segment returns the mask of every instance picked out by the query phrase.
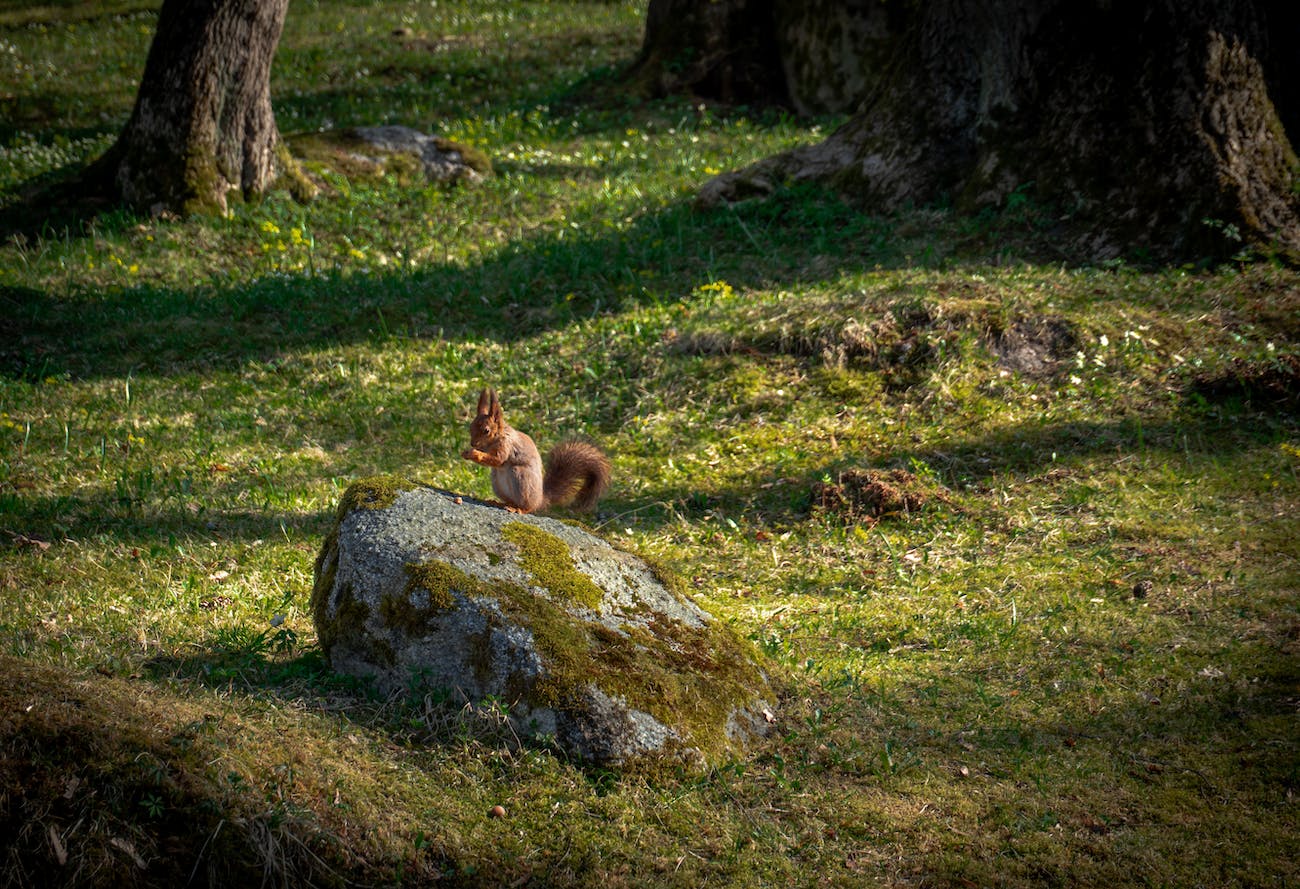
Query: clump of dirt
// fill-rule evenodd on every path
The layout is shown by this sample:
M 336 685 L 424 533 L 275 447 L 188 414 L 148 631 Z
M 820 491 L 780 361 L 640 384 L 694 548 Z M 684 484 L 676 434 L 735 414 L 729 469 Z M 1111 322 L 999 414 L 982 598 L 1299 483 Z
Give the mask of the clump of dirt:
M 1285 355 L 1264 361 L 1248 361 L 1240 358 L 1233 361 L 1229 369 L 1220 372 L 1199 374 L 1192 379 L 1189 391 L 1208 401 L 1218 403 L 1237 399 L 1247 406 L 1259 409 L 1294 409 L 1300 407 L 1300 356 Z
M 867 323 L 850 318 L 813 347 L 827 367 L 857 366 L 882 371 L 897 388 L 905 388 L 920 381 L 920 372 L 941 362 L 945 356 L 955 355 L 959 349 L 960 318 L 942 318 L 926 306 L 895 307 L 893 313 Z
M 838 516 L 847 521 L 871 525 L 883 519 L 902 517 L 922 511 L 935 505 L 950 503 L 949 493 L 943 487 L 924 481 L 911 472 L 900 470 L 853 469 L 841 473 L 835 482 L 816 482 L 812 488 L 812 503 L 815 510 Z
M 997 358 L 997 364 L 1008 369 L 1030 375 L 1047 375 L 1056 371 L 1063 360 L 1072 357 L 1079 347 L 1080 339 L 1073 325 L 1061 318 L 1038 316 L 1019 319 L 1001 330 L 990 332 L 985 341 L 989 349 Z

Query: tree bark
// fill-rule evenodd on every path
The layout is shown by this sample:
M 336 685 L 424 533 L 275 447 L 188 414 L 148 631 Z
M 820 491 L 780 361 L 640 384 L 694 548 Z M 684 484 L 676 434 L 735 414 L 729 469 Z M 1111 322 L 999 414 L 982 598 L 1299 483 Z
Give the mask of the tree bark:
M 643 92 L 655 97 L 685 91 L 734 103 L 786 101 L 783 72 L 771 65 L 778 52 L 776 41 L 778 32 L 773 16 L 775 0 L 654 0 L 648 8 L 645 34 L 641 51 L 627 78 Z
M 91 174 L 123 201 L 140 212 L 224 212 L 232 195 L 252 200 L 267 191 L 280 175 L 298 173 L 281 142 L 269 97 L 270 66 L 287 12 L 288 0 L 164 0 L 133 112 L 114 146 L 96 164 Z M 291 184 L 309 190 L 306 180 L 297 174 Z
M 870 208 L 888 211 L 919 204 L 944 203 L 964 211 L 1002 204 L 1015 192 L 1035 199 L 1067 219 L 1073 253 L 1094 259 L 1137 253 L 1168 257 L 1234 252 L 1245 242 L 1300 258 L 1300 164 L 1293 149 L 1300 91 L 1294 39 L 1300 32 L 1300 14 L 1292 5 L 1256 0 L 935 0 L 921 3 L 833 3 L 828 0 L 771 0 L 780 53 L 768 66 L 783 73 L 780 89 L 796 106 L 816 110 L 857 108 L 851 119 L 828 139 L 707 182 L 699 197 L 703 205 L 762 195 L 788 181 L 816 180 L 828 183 Z

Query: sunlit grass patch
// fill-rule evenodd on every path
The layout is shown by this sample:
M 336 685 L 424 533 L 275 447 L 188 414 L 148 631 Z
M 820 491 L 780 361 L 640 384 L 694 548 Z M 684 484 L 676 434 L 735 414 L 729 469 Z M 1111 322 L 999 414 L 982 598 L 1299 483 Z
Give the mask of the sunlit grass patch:
M 152 220 L 109 211 L 85 231 L 44 231 L 0 246 L 0 625 L 8 681 L 0 740 L 11 768 L 12 882 L 96 867 L 166 885 L 169 841 L 197 853 L 223 818 L 231 862 L 280 879 L 642 885 L 1267 885 L 1295 880 L 1300 556 L 1293 524 L 1300 492 L 1300 435 L 1295 406 L 1297 274 L 1262 263 L 1219 268 L 1080 267 L 1040 261 L 1051 235 L 1021 215 L 962 220 L 931 208 L 882 219 L 812 187 L 788 187 L 771 200 L 702 213 L 690 201 L 708 175 L 819 136 L 835 124 L 675 99 L 640 105 L 619 97 L 612 71 L 637 51 L 642 7 L 623 3 L 399 3 L 359 7 L 326 1 L 291 6 L 272 94 L 284 130 L 388 122 L 424 127 L 485 150 L 496 175 L 473 187 L 345 181 L 307 207 L 279 195 L 216 219 Z M 614 484 L 595 521 L 601 533 L 677 568 L 698 601 L 760 650 L 786 690 L 774 736 L 734 763 L 705 774 L 596 771 L 510 737 L 494 701 L 463 711 L 432 695 L 387 698 L 331 674 L 318 649 L 307 603 L 313 562 L 341 494 L 355 478 L 389 472 L 484 498 L 488 477 L 459 457 L 478 390 L 490 383 L 512 407 L 511 421 L 546 445 L 572 433 L 593 436 L 614 458 Z M 0 73 L 8 124 L 0 135 L 0 198 L 104 147 L 126 115 L 152 12 L 92 3 L 108 15 L 89 24 L 84 7 L 0 8 L 0 49 L 22 63 Z M 877 515 L 820 507 L 817 492 L 846 478 L 912 480 L 942 500 Z

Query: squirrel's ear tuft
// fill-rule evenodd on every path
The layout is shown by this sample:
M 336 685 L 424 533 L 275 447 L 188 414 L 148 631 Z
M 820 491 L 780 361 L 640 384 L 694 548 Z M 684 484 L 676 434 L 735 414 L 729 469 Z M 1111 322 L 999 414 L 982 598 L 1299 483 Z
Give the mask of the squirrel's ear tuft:
M 502 410 L 497 395 L 494 390 L 489 388 L 488 391 L 490 395 L 490 404 L 489 411 L 494 417 L 498 417 L 502 414 Z
M 477 414 L 488 414 L 496 400 L 495 394 L 491 387 L 487 387 L 482 390 L 480 394 L 477 406 Z

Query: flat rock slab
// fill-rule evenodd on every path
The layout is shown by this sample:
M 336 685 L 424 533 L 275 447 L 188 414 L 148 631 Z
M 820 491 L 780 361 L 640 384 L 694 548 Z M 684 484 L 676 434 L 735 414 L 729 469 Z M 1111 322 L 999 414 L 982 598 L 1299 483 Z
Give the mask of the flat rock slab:
M 550 739 L 571 754 L 594 763 L 617 764 L 655 754 L 709 762 L 737 755 L 748 740 L 767 731 L 774 696 L 750 646 L 688 599 L 675 577 L 579 528 L 551 518 L 517 514 L 397 478 L 379 477 L 354 483 L 343 496 L 334 526 L 317 559 L 312 609 L 320 641 L 335 671 L 372 679 L 382 692 L 439 688 L 467 702 L 495 701 L 505 705 L 519 734 Z

